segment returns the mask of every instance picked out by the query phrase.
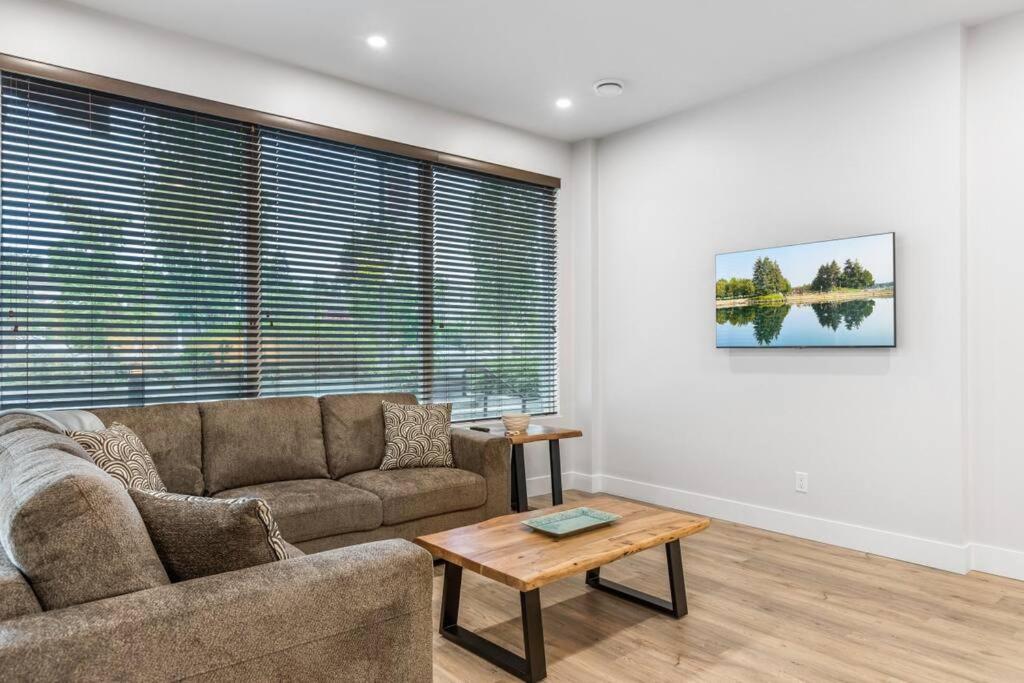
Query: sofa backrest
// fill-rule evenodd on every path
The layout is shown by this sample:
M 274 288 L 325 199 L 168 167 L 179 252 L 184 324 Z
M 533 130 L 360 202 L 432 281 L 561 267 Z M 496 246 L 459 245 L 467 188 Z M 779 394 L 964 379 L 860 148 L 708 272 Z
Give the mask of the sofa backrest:
M 262 483 L 302 479 L 329 478 L 319 403 L 315 397 L 293 397 L 232 400 L 201 403 L 203 470 L 207 493 L 214 494 L 224 490 Z
M 417 398 L 411 393 L 362 393 L 346 395 L 329 395 L 319 398 L 322 414 L 325 446 L 331 477 L 338 478 L 355 472 L 379 468 L 384 456 L 384 431 L 382 401 L 405 404 L 417 404 Z
M 74 441 L 50 428 L 26 428 L 7 432 L 0 425 L 0 546 L 28 583 L 43 609 L 56 609 L 167 584 L 169 580 L 153 546 L 142 519 L 124 487 L 89 460 Z M 21 416 L 0 417 L 1 422 Z
M 267 482 L 311 478 L 337 477 L 381 466 L 384 450 L 382 401 L 416 405 L 417 399 L 412 393 L 362 393 L 358 394 L 305 397 L 224 400 L 215 402 L 158 404 L 141 407 L 98 408 L 91 410 L 107 426 L 120 421 L 135 432 L 150 451 L 162 480 L 171 492 L 193 495 L 213 494 L 227 489 Z
M 100 408 L 91 410 L 108 427 L 115 422 L 122 423 L 135 432 L 152 456 L 160 477 L 170 492 L 192 495 L 203 495 L 204 483 L 202 468 L 202 428 L 198 404 L 192 403 L 150 404 L 144 407 Z

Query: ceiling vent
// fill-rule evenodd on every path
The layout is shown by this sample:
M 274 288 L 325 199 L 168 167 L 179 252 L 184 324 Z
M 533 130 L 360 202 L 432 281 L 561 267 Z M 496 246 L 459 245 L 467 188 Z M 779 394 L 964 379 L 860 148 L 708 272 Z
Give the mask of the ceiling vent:
M 602 79 L 593 84 L 594 91 L 598 96 L 607 98 L 616 97 L 622 94 L 624 90 L 624 85 L 622 81 L 617 79 Z

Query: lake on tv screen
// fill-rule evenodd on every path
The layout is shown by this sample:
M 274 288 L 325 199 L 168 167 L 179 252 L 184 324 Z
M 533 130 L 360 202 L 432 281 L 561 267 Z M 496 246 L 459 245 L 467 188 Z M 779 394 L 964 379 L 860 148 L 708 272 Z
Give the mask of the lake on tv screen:
M 895 318 L 893 256 L 893 237 L 892 233 L 857 238 L 719 255 L 717 259 L 716 305 L 717 347 L 839 346 L 895 346 Z

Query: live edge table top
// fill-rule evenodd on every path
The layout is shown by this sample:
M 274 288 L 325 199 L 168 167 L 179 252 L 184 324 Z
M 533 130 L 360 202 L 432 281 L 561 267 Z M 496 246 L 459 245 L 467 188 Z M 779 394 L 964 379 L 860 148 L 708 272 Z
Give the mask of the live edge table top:
M 709 519 L 610 497 L 596 497 L 580 502 L 494 518 L 477 524 L 419 537 L 414 541 L 439 558 L 524 592 L 532 590 L 573 575 L 597 568 L 626 556 L 694 534 L 708 527 Z M 553 538 L 523 525 L 521 521 L 577 507 L 588 507 L 620 515 L 621 519 L 609 525 L 560 539 Z
M 498 427 L 490 429 L 487 433 L 491 435 L 505 438 L 512 444 L 520 444 L 583 437 L 583 432 L 577 429 L 556 427 L 541 425 L 530 425 L 525 431 L 511 434 L 507 433 L 503 428 Z

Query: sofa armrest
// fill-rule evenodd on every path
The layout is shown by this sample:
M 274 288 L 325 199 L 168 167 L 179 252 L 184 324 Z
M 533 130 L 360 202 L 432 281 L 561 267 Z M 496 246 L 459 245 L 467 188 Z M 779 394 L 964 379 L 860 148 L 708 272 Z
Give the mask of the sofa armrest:
M 510 444 L 505 438 L 474 430 L 460 428 L 451 430 L 451 440 L 453 455 L 456 467 L 477 473 L 485 478 L 487 488 L 486 511 L 487 518 L 508 514 L 511 510 L 510 489 Z
M 431 622 L 432 568 L 430 554 L 405 540 L 389 540 L 344 548 L 159 587 L 107 599 L 0 622 L 0 678 L 7 680 L 239 680 L 303 680 L 430 681 L 432 677 Z

